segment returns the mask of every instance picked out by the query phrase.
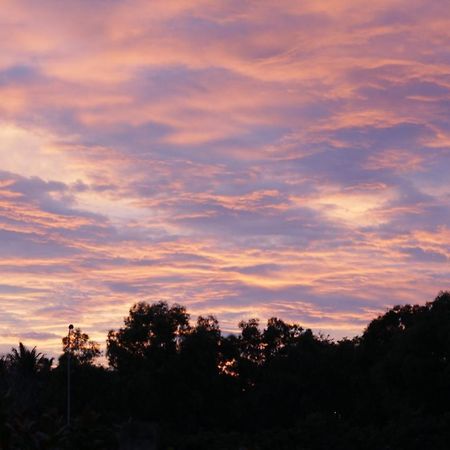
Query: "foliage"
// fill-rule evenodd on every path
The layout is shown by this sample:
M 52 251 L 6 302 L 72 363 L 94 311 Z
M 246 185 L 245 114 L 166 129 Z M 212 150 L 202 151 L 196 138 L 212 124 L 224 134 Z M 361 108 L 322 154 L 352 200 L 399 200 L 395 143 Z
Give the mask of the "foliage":
M 87 365 L 92 364 L 93 361 L 101 355 L 100 347 L 98 343 L 89 339 L 89 335 L 82 332 L 80 328 L 75 328 L 69 335 L 62 338 L 63 349 L 63 353 L 60 358 L 60 364 L 64 361 L 67 356 L 67 353 L 70 352 L 72 363 L 80 365 Z
M 130 437 L 131 430 L 137 430 L 160 449 L 188 450 L 281 449 L 450 449 L 450 293 L 442 292 L 434 301 L 421 306 L 395 306 L 369 323 L 361 336 L 336 342 L 295 324 L 289 324 L 278 318 L 270 318 L 264 329 L 256 318 L 239 323 L 239 334 L 224 336 L 215 316 L 200 316 L 192 326 L 185 308 L 179 305 L 137 303 L 131 308 L 122 328 L 108 332 L 107 353 L 110 369 L 92 364 L 99 353 L 99 346 L 79 329 L 74 330 L 69 349 L 74 361 L 72 377 L 72 427 L 65 426 L 68 339 L 63 340 L 64 350 L 57 367 L 52 368 L 52 360 L 22 344 L 0 359 L 0 450 L 57 449 L 115 449 Z
M 151 305 L 141 302 L 134 305 L 130 310 L 130 314 L 125 320 L 125 326 L 117 331 L 111 330 L 108 335 L 107 357 L 111 366 L 117 369 L 135 368 L 136 365 L 140 366 L 144 363 L 152 364 L 155 360 L 160 361 L 176 353 L 181 341 L 190 332 L 189 317 L 184 307 L 177 305 L 170 306 L 165 302 L 158 302 Z
M 19 343 L 19 349 L 13 348 L 11 352 L 7 357 L 8 362 L 11 370 L 17 373 L 18 376 L 31 377 L 42 371 L 49 371 L 52 363 L 52 359 L 48 359 L 42 354 L 37 352 L 36 347 L 29 349 L 22 343 Z

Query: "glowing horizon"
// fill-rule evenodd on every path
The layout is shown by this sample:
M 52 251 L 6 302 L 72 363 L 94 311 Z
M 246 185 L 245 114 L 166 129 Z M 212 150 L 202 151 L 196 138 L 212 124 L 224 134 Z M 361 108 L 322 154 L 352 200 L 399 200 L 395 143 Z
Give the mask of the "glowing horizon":
M 337 337 L 357 335 L 374 316 L 397 303 L 425 303 L 450 286 L 450 122 L 450 20 L 447 1 L 384 0 L 371 4 L 358 0 L 229 2 L 215 1 L 113 1 L 69 2 L 5 0 L 1 13 L 0 102 L 0 351 L 6 351 L 20 340 L 50 353 L 58 352 L 69 322 L 103 343 L 108 329 L 119 327 L 131 304 L 141 300 L 179 302 L 193 315 L 215 313 L 223 330 L 232 331 L 241 318 L 276 316 Z

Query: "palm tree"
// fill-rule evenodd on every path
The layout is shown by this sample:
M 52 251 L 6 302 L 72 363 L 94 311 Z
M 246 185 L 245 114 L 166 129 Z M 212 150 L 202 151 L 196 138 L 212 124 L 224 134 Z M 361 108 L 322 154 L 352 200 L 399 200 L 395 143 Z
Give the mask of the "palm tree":
M 12 353 L 8 355 L 11 368 L 23 376 L 32 376 L 44 370 L 49 370 L 52 363 L 52 359 L 48 359 L 41 353 L 37 352 L 36 347 L 29 349 L 21 342 L 19 344 L 19 349 L 13 348 Z

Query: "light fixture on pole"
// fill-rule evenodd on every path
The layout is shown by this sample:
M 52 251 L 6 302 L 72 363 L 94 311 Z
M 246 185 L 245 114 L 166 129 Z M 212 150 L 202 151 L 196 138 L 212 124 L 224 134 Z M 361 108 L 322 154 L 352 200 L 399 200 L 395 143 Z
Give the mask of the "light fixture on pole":
M 67 427 L 70 427 L 70 420 L 71 400 L 71 385 L 70 372 L 71 350 L 71 337 L 72 331 L 74 327 L 71 323 L 68 328 L 69 329 L 68 333 L 67 342 Z

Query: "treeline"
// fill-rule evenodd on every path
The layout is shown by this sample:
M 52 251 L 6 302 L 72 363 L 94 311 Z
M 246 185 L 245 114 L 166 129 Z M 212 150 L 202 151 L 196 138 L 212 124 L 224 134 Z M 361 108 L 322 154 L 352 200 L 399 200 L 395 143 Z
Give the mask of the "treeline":
M 56 364 L 36 350 L 21 345 L 0 359 L 0 450 L 55 449 L 171 449 L 246 450 L 281 449 L 450 449 L 450 292 L 442 292 L 434 301 L 421 306 L 396 306 L 371 322 L 361 336 L 336 342 L 298 326 L 273 317 L 262 327 L 257 319 L 240 322 L 238 335 L 223 335 L 215 316 L 199 317 L 195 325 L 191 325 L 189 315 L 184 307 L 165 303 L 137 303 L 131 308 L 122 328 L 110 331 L 107 337 L 106 356 L 110 367 L 96 366 L 95 361 L 100 354 L 99 346 L 80 330 L 75 328 L 70 338 L 63 338 L 63 352 Z M 69 355 L 71 368 L 71 425 L 67 426 L 67 373 Z

